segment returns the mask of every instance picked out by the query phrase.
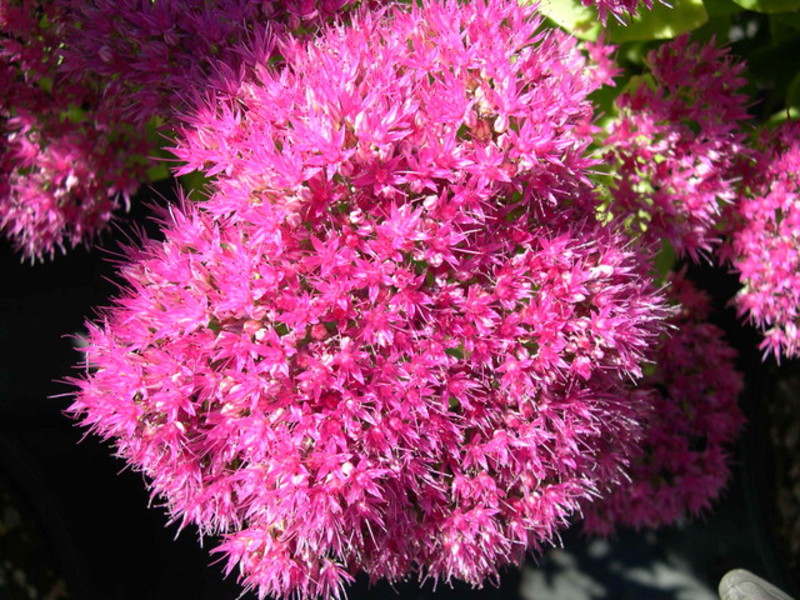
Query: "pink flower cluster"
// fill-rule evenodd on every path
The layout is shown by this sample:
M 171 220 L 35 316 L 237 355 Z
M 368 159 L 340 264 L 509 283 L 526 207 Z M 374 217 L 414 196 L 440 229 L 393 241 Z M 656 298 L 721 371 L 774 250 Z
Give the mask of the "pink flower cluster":
M 734 301 L 740 314 L 762 329 L 764 333 L 762 348 L 766 354 L 772 354 L 778 359 L 782 356 L 793 358 L 800 357 L 800 256 L 800 178 L 800 123 L 789 121 L 763 139 L 765 148 L 759 155 L 749 183 L 750 194 L 743 197 L 736 207 L 729 251 L 730 259 L 739 275 L 742 286 Z
M 639 454 L 629 470 L 631 481 L 615 488 L 586 511 L 585 528 L 591 532 L 607 534 L 620 525 L 636 527 L 657 527 L 707 509 L 723 488 L 730 476 L 728 448 L 735 440 L 744 420 L 736 402 L 744 384 L 742 377 L 735 367 L 735 352 L 725 341 L 721 330 L 708 322 L 710 299 L 679 274 L 672 278 L 671 296 L 681 311 L 669 320 L 674 328 L 659 346 L 655 359 L 655 372 L 644 379 L 637 389 L 651 392 L 654 400 Z
M 68 247 L 92 241 L 147 177 L 148 158 L 157 153 L 156 141 L 148 140 L 147 129 L 161 125 L 166 134 L 191 98 L 202 95 L 210 80 L 220 75 L 243 77 L 249 67 L 273 60 L 276 36 L 312 28 L 347 5 L 347 0 L 283 0 L 279 1 L 225 0 L 220 2 L 113 0 L 0 0 L 0 134 L 5 142 L 0 151 L 0 230 L 12 239 L 25 258 L 42 259 Z
M 81 79 L 87 72 L 99 75 L 104 83 L 104 98 L 136 123 L 143 123 L 154 116 L 172 121 L 192 96 L 203 93 L 211 79 L 220 72 L 243 76 L 246 68 L 278 58 L 274 51 L 275 39 L 290 32 L 301 33 L 340 13 L 351 0 L 223 0 L 212 2 L 198 2 L 194 0 L 160 0 L 156 3 L 137 0 L 61 0 L 69 9 L 72 28 L 64 34 L 69 43 L 63 51 L 64 61 L 61 71 L 72 78 Z
M 419 6 L 356 13 L 352 25 L 329 28 L 312 44 L 286 41 L 282 70 L 255 69 L 253 78 L 220 88 L 187 117 L 174 151 L 187 166 L 217 177 L 205 202 L 173 209 L 164 224 L 165 240 L 134 249 L 122 270 L 126 291 L 89 332 L 86 367 L 72 411 L 83 424 L 114 443 L 120 456 L 147 475 L 154 495 L 164 498 L 174 520 L 226 538 L 219 549 L 258 597 L 336 598 L 356 571 L 395 581 L 412 575 L 479 585 L 502 566 L 554 539 L 559 529 L 590 499 L 619 481 L 640 435 L 650 396 L 630 390 L 671 312 L 647 275 L 647 257 L 622 232 L 594 220 L 597 202 L 586 179 L 592 110 L 586 96 L 597 86 L 573 37 L 543 29 L 533 10 L 505 0 L 468 3 L 428 1 Z
M 608 150 L 604 158 L 612 178 L 610 212 L 629 223 L 634 230 L 655 241 L 667 239 L 681 255 L 687 254 L 693 259 L 709 253 L 718 240 L 714 228 L 720 218 L 722 206 L 735 200 L 738 192 L 735 182 L 739 174 L 737 157 L 745 152 L 740 125 L 748 116 L 745 106 L 745 97 L 737 91 L 745 84 L 741 74 L 745 64 L 732 61 L 726 49 L 717 48 L 712 42 L 704 46 L 693 43 L 685 35 L 661 46 L 649 54 L 647 61 L 649 72 L 616 99 L 619 115 L 611 124 L 610 131 L 603 144 Z
M 119 125 L 115 114 L 96 109 L 101 103 L 92 81 L 81 83 L 61 79 L 57 72 L 58 56 L 55 51 L 61 40 L 63 12 L 56 3 L 23 0 L 19 2 L 0 2 L 0 111 L 0 228 L 29 259 L 39 259 L 91 239 L 108 223 L 113 210 L 126 203 L 146 173 L 141 158 L 146 146 L 142 135 Z

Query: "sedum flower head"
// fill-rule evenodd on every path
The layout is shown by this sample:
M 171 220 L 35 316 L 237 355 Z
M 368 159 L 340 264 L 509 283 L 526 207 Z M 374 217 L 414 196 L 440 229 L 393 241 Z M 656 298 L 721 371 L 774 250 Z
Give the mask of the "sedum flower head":
M 684 35 L 661 46 L 649 54 L 647 61 L 649 72 L 617 99 L 619 115 L 612 123 L 604 144 L 608 149 L 604 157 L 612 177 L 610 210 L 650 240 L 668 240 L 679 253 L 697 259 L 699 255 L 709 253 L 717 241 L 714 228 L 719 220 L 722 206 L 736 199 L 737 156 L 745 151 L 739 125 L 748 116 L 744 106 L 744 97 L 739 91 L 743 84 L 743 63 L 733 62 L 726 49 L 717 48 L 713 41 L 703 46 L 693 43 Z
M 101 103 L 92 79 L 84 82 L 62 81 L 56 73 L 66 16 L 61 4 L 29 0 L 18 2 L 0 1 L 0 120 L 0 230 L 9 237 L 25 258 L 40 259 L 92 239 L 110 220 L 113 211 L 126 204 L 144 174 L 143 161 L 136 159 L 146 152 L 145 136 L 120 125 L 118 115 L 98 108 Z
M 278 1 L 226 0 L 218 2 L 113 0 L 0 0 L 0 137 L 0 230 L 31 260 L 44 258 L 66 248 L 89 242 L 107 225 L 115 212 L 128 205 L 130 197 L 148 174 L 146 157 L 159 154 L 152 134 L 148 140 L 147 129 L 161 128 L 166 135 L 189 98 L 203 90 L 218 72 L 242 77 L 250 66 L 274 58 L 275 37 L 290 30 L 304 31 L 344 9 L 346 0 L 282 0 Z
M 274 40 L 290 31 L 312 31 L 316 26 L 340 13 L 350 4 L 350 0 L 220 0 L 213 2 L 198 2 L 194 0 L 160 0 L 154 3 L 134 0 L 58 0 L 70 10 L 71 22 L 66 34 L 69 42 L 63 52 L 64 60 L 60 70 L 71 78 L 80 80 L 88 73 L 98 74 L 104 80 L 104 99 L 135 122 L 142 123 L 155 116 L 170 123 L 192 95 L 202 92 L 218 70 L 239 74 L 258 61 L 265 62 L 274 57 Z
M 597 84 L 574 40 L 556 31 L 542 31 L 536 14 L 512 1 L 489 0 L 466 4 L 429 1 L 413 8 L 357 13 L 352 26 L 327 29 L 314 45 L 284 44 L 285 68 L 277 72 L 261 67 L 253 80 L 221 87 L 189 113 L 175 152 L 188 166 L 217 177 L 205 202 L 173 209 L 165 221 L 165 241 L 130 250 L 130 262 L 121 269 L 126 290 L 98 323 L 90 325 L 86 368 L 72 410 L 83 424 L 116 444 L 119 455 L 144 472 L 176 521 L 225 538 L 218 549 L 258 597 L 336 598 L 357 571 L 394 581 L 414 576 L 479 585 L 503 565 L 551 541 L 583 503 L 621 476 L 648 400 L 624 383 L 638 376 L 669 310 L 648 281 L 642 252 L 611 226 L 594 222 L 595 200 L 585 178 L 591 111 L 587 96 Z
M 763 150 L 758 157 L 749 182 L 750 195 L 742 198 L 736 208 L 730 243 L 727 254 L 739 275 L 742 286 L 734 301 L 740 315 L 744 315 L 764 332 L 764 339 L 761 346 L 765 353 L 792 358 L 800 357 L 800 310 L 800 257 L 797 250 L 800 245 L 800 183 L 797 176 L 800 164 L 800 124 L 789 120 L 774 132 L 765 136 Z

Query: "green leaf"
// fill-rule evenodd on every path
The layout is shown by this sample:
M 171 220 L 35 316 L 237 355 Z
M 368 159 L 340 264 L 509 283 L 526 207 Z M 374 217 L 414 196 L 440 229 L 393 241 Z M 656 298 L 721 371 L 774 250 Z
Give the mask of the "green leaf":
M 665 281 L 672 270 L 677 261 L 677 255 L 672 245 L 667 240 L 663 240 L 662 246 L 655 259 L 655 270 L 657 275 L 661 281 Z
M 798 33 L 797 29 L 789 25 L 784 18 L 786 16 L 783 13 L 769 14 L 769 29 L 773 44 L 778 45 L 786 43 L 791 43 L 794 39 L 798 38 Z
M 53 87 L 53 82 L 52 78 L 48 77 L 41 77 L 37 82 L 40 88 L 44 90 L 45 92 L 50 93 Z
M 732 0 L 737 4 L 745 9 L 760 12 L 768 13 L 785 12 L 800 9 L 800 0 Z
M 61 117 L 64 122 L 67 118 L 74 123 L 80 123 L 85 121 L 86 119 L 87 112 L 77 105 L 71 104 L 67 110 L 62 112 Z
M 732 0 L 703 0 L 706 10 L 711 17 L 730 15 L 735 14 L 742 11 L 744 9 Z
M 790 119 L 795 120 L 800 119 L 800 108 L 789 107 L 771 115 L 766 123 L 771 126 L 776 126 Z
M 166 180 L 170 176 L 170 172 L 166 164 L 162 162 L 155 164 L 147 169 L 147 175 L 149 183 L 154 183 L 160 181 Z
M 702 0 L 673 0 L 672 7 L 661 4 L 655 4 L 652 10 L 641 9 L 638 16 L 633 18 L 627 26 L 609 20 L 608 27 L 610 41 L 615 43 L 674 38 L 681 34 L 698 28 L 707 22 L 709 17 Z
M 642 7 L 637 16 L 632 19 L 628 25 L 622 25 L 612 18 L 609 19 L 606 27 L 610 41 L 615 43 L 675 38 L 682 33 L 696 29 L 708 21 L 709 16 L 702 0 L 672 0 L 672 7 L 657 3 L 651 11 Z M 578 0 L 541 0 L 539 7 L 540 12 L 564 29 L 581 39 L 595 41 L 603 30 L 596 10 L 585 6 Z M 721 4 L 726 0 L 710 0 Z M 532 0 L 520 0 L 529 4 Z
M 541 0 L 538 8 L 539 12 L 573 35 L 580 39 L 596 41 L 602 30 L 602 25 L 595 9 L 582 5 L 580 0 Z M 532 0 L 519 0 L 523 4 L 531 4 Z
M 800 111 L 800 72 L 798 72 L 789 85 L 786 97 L 786 106 L 790 108 L 799 109 Z
M 186 194 L 191 200 L 198 200 L 202 198 L 207 189 L 208 184 L 213 180 L 206 177 L 199 171 L 193 171 L 193 172 L 180 176 L 178 179 Z

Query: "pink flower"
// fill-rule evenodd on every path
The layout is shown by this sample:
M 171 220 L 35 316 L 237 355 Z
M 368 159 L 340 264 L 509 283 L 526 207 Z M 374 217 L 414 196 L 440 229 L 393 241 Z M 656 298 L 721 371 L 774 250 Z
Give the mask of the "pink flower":
M 275 39 L 291 30 L 315 26 L 343 10 L 346 0 L 259 2 L 252 0 L 229 0 L 207 3 L 170 0 L 155 2 L 125 1 L 25 0 L 21 2 L 0 1 L 0 81 L 3 91 L 0 107 L 0 133 L 5 143 L 0 153 L 0 227 L 27 259 L 38 260 L 81 243 L 90 243 L 127 202 L 140 183 L 146 180 L 150 157 L 158 154 L 155 144 L 146 131 L 160 126 L 165 135 L 191 99 L 216 85 L 234 90 L 247 71 L 275 58 Z
M 765 333 L 762 345 L 765 355 L 772 354 L 778 359 L 782 356 L 793 358 L 800 356 L 800 310 L 800 257 L 796 249 L 800 246 L 800 186 L 795 175 L 800 167 L 800 124 L 790 121 L 762 139 L 763 147 L 751 172 L 751 180 L 746 188 L 752 190 L 752 195 L 743 196 L 732 213 L 731 238 L 729 246 L 725 248 L 725 257 L 729 258 L 738 272 L 742 288 L 733 300 L 741 317 L 745 316 Z
M 107 102 L 137 123 L 145 123 L 154 115 L 172 122 L 193 95 L 202 95 L 212 82 L 224 77 L 234 86 L 247 70 L 275 58 L 275 40 L 289 32 L 314 27 L 344 10 L 350 0 L 224 0 L 211 3 L 195 2 L 191 0 L 160 0 L 156 3 L 137 0 L 59 0 L 68 9 L 71 18 L 64 36 L 69 41 L 63 51 L 64 60 L 60 70 L 71 78 L 81 80 L 87 72 L 100 76 L 105 83 L 104 96 Z
M 610 133 L 603 142 L 606 148 L 605 160 L 612 176 L 610 212 L 621 219 L 627 219 L 634 233 L 656 241 L 667 239 L 680 254 L 687 254 L 695 260 L 702 254 L 708 254 L 718 241 L 713 227 L 719 221 L 722 206 L 736 199 L 737 156 L 746 152 L 739 126 L 748 116 L 744 106 L 744 96 L 737 91 L 745 84 L 741 74 L 744 64 L 733 62 L 725 49 L 716 48 L 712 42 L 702 47 L 693 45 L 685 35 L 661 46 L 649 54 L 647 61 L 650 72 L 617 100 L 620 115 L 612 122 Z
M 102 230 L 112 217 L 112 212 L 126 205 L 145 174 L 144 159 L 147 149 L 144 134 L 121 125 L 118 115 L 101 109 L 94 78 L 81 83 L 60 80 L 56 73 L 66 16 L 60 4 L 27 1 L 14 6 L 3 2 L 1 23 L 3 32 L 0 38 L 0 81 L 4 93 L 0 101 L 0 132 L 3 142 L 0 152 L 0 230 L 8 236 L 25 257 L 34 260 L 91 240 Z
M 206 202 L 173 208 L 164 225 L 165 240 L 134 249 L 122 271 L 126 291 L 90 330 L 86 359 L 91 372 L 81 381 L 72 411 L 82 424 L 115 443 L 118 453 L 147 476 L 155 496 L 163 497 L 175 521 L 225 538 L 218 550 L 261 597 L 336 598 L 356 571 L 395 581 L 411 575 L 478 585 L 529 550 L 551 542 L 576 511 L 609 482 L 618 481 L 639 435 L 647 397 L 628 391 L 627 379 L 638 377 L 669 312 L 646 274 L 647 255 L 614 227 L 594 220 L 597 203 L 586 178 L 591 108 L 586 96 L 599 84 L 573 39 L 557 31 L 542 31 L 536 14 L 512 0 L 473 3 L 439 2 L 356 14 L 351 26 L 330 27 L 311 46 L 288 40 L 282 51 L 288 63 L 279 71 L 259 70 L 235 89 L 219 90 L 187 115 L 174 152 L 191 168 L 217 174 Z

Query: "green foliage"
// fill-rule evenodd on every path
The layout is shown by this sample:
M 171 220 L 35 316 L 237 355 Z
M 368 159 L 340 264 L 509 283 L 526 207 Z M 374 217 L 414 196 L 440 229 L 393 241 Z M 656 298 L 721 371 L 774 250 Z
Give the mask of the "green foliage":
M 153 117 L 146 125 L 146 134 L 150 147 L 155 149 L 153 157 L 148 157 L 145 159 L 148 166 L 147 172 L 148 182 L 154 183 L 168 179 L 170 176 L 168 161 L 173 158 L 171 154 L 163 148 L 167 140 L 161 132 L 163 121 L 160 117 Z
M 626 26 L 612 21 L 608 22 L 609 40 L 615 43 L 631 41 L 641 41 L 673 38 L 683 33 L 697 29 L 708 21 L 709 16 L 702 0 L 675 0 L 670 3 L 672 7 L 661 4 L 655 4 L 652 10 L 641 9 L 639 14 Z
M 741 12 L 743 8 L 732 0 L 704 0 L 705 9 L 710 17 L 727 16 Z
M 776 13 L 792 11 L 800 9 L 800 0 L 732 0 L 737 4 L 743 8 L 748 10 L 766 13 Z
M 792 108 L 800 110 L 800 71 L 798 71 L 788 88 L 786 96 L 786 106 L 791 109 Z
M 200 171 L 195 171 L 179 177 L 178 179 L 188 198 L 194 200 L 198 200 L 204 197 L 207 193 L 207 189 L 208 185 L 212 180 L 206 177 Z
M 620 24 L 613 18 L 609 18 L 606 27 L 607 39 L 615 43 L 664 39 L 669 39 L 698 28 L 708 21 L 709 16 L 702 0 L 673 0 L 670 6 L 656 4 L 651 11 L 644 9 L 626 25 Z M 541 0 L 540 9 L 548 18 L 580 39 L 595 41 L 603 30 L 596 9 L 584 6 L 579 0 Z
M 545 15 L 556 24 L 581 39 L 595 41 L 603 29 L 595 9 L 581 5 L 580 0 L 541 0 L 539 7 L 541 13 Z M 520 0 L 524 4 L 532 3 L 528 0 Z

